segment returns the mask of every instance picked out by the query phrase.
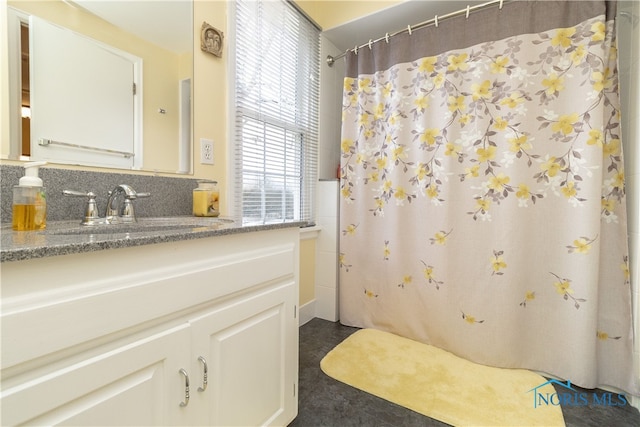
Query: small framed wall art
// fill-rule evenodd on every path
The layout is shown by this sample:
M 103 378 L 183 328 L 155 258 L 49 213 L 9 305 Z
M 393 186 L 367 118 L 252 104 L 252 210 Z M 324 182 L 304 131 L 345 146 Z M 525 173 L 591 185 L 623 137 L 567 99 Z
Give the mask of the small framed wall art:
M 222 57 L 223 43 L 224 37 L 223 33 L 206 22 L 203 22 L 201 30 L 201 50 L 212 54 L 218 57 Z

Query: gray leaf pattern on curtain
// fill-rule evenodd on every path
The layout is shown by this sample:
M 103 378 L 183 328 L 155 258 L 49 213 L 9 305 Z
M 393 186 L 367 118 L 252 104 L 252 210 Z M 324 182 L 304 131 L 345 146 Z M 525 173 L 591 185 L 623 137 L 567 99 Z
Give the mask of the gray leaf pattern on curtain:
M 586 388 L 608 384 L 638 394 L 633 378 L 631 303 L 617 69 L 614 22 L 600 15 L 568 27 L 487 42 L 398 64 L 381 71 L 344 78 L 341 180 L 340 302 L 341 321 L 348 325 L 378 328 L 436 345 L 473 361 L 495 366 L 534 369 L 567 379 Z

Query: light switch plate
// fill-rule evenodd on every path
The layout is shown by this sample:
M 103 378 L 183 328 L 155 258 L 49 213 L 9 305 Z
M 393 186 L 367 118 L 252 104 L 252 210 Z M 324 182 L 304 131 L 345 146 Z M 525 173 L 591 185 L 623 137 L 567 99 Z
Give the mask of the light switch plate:
M 213 140 L 201 138 L 200 141 L 200 164 L 209 164 L 213 165 L 214 163 Z

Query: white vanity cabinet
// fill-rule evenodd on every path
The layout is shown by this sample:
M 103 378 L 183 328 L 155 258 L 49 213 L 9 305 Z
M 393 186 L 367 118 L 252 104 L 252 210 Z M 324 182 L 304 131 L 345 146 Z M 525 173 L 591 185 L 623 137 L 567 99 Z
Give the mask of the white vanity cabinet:
M 297 365 L 297 352 L 288 351 L 288 343 L 297 340 L 294 336 L 297 332 L 286 326 L 294 315 L 293 283 L 285 283 L 211 311 L 191 321 L 193 343 L 193 361 L 198 364 L 197 375 L 193 376 L 191 402 L 203 412 L 198 417 L 206 425 L 237 426 L 287 425 L 295 416 L 289 403 L 296 394 L 297 372 L 293 372 L 289 367 Z M 205 361 L 208 367 L 207 387 L 203 386 L 203 369 Z
M 2 406 L 2 425 L 67 425 L 86 426 L 99 424 L 112 426 L 157 425 L 172 425 L 189 424 L 186 416 L 169 402 L 178 402 L 183 396 L 182 381 L 178 374 L 178 366 L 187 366 L 189 362 L 188 354 L 183 350 L 189 346 L 190 335 L 186 324 L 84 359 L 69 360 L 67 365 L 63 359 L 61 366 L 29 377 L 17 382 L 8 380 L 12 386 L 3 385 Z
M 1 266 L 2 306 L 0 425 L 225 425 L 286 425 L 297 415 L 298 325 L 297 321 L 299 233 L 295 227 L 174 242 L 5 263 Z

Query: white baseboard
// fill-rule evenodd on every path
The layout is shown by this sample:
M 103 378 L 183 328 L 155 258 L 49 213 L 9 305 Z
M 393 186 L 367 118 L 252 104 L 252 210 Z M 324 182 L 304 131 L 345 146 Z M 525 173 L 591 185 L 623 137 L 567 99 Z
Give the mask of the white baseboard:
M 316 317 L 333 322 L 339 321 L 338 293 L 339 294 L 337 286 L 335 284 L 332 286 L 324 286 L 316 285 L 315 290 L 316 309 L 315 314 Z
M 310 301 L 299 307 L 299 317 L 298 315 L 299 323 L 299 327 L 305 324 L 311 320 L 316 317 L 315 314 L 316 299 Z

